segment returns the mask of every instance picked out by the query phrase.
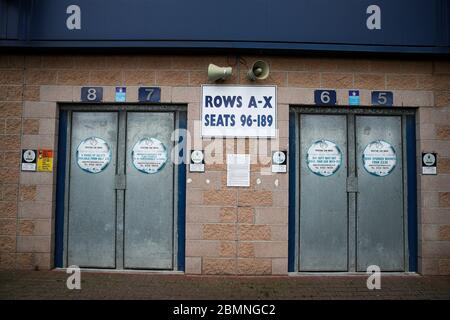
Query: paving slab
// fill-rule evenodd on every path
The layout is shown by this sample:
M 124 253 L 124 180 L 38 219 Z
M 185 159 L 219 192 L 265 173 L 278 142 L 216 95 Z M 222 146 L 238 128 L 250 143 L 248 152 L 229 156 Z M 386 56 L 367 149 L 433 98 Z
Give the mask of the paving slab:
M 67 279 L 70 275 L 63 270 L 51 271 L 0 271 L 0 299 L 106 299 L 165 299 L 219 300 L 294 299 L 426 299 L 450 299 L 450 276 L 390 275 L 381 275 L 381 290 L 369 290 L 366 285 L 367 275 L 337 275 L 267 276 L 262 277 L 254 276 L 194 276 L 181 274 L 147 273 L 98 272 L 86 271 L 81 271 L 81 290 L 69 290 L 66 285 Z

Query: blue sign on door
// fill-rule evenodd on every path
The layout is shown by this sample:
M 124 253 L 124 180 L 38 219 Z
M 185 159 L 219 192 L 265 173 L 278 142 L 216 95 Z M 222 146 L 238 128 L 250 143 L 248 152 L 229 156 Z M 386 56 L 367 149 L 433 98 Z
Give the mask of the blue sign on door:
M 116 87 L 115 96 L 115 101 L 118 102 L 125 102 L 126 100 L 126 87 Z
M 349 105 L 360 105 L 360 99 L 359 90 L 350 90 L 349 93 Z

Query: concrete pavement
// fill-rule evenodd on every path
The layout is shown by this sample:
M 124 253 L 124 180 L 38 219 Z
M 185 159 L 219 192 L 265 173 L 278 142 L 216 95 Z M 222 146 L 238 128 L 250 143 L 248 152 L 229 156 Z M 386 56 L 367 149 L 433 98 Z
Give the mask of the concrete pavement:
M 66 281 L 69 276 L 63 269 L 52 271 L 0 271 L 0 299 L 214 299 L 322 299 L 450 299 L 450 276 L 388 275 L 381 276 L 381 290 L 368 290 L 366 285 L 367 275 L 284 276 L 280 277 L 204 276 L 187 276 L 182 274 L 101 272 L 81 271 L 81 290 L 69 290 L 66 286 Z

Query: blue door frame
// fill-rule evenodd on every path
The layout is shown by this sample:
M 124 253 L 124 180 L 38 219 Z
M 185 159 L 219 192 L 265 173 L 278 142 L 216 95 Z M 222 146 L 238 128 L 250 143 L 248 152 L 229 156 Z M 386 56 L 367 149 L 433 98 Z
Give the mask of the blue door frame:
M 409 272 L 417 272 L 418 268 L 417 255 L 418 257 L 418 230 L 417 207 L 417 181 L 416 170 L 417 166 L 416 159 L 416 123 L 414 115 L 407 115 L 405 124 L 406 126 L 406 154 L 407 168 L 406 172 L 407 180 L 407 197 L 408 235 Z M 289 193 L 288 242 L 288 272 L 295 272 L 297 263 L 296 258 L 296 223 L 298 223 L 296 216 L 296 200 L 298 189 L 296 178 L 298 169 L 296 167 L 296 153 L 297 147 L 296 143 L 298 114 L 297 112 L 290 111 L 289 116 Z
M 67 155 L 67 149 L 68 115 L 69 111 L 65 110 L 60 110 L 59 115 L 59 131 L 57 165 L 56 205 L 55 222 L 55 253 L 54 255 L 55 267 L 60 268 L 64 267 L 64 223 L 65 198 L 66 192 L 65 188 Z M 178 216 L 177 223 L 178 238 L 177 267 L 178 271 L 185 271 L 185 226 L 186 188 L 186 170 L 185 157 L 186 155 L 185 148 L 180 148 L 180 158 L 184 160 L 177 166 L 178 174 L 178 203 L 177 212 Z M 180 137 L 178 143 L 186 142 L 186 138 L 183 131 L 187 128 L 187 111 L 178 112 L 179 118 L 179 128 L 183 134 Z
M 67 120 L 68 112 L 66 111 L 60 110 L 59 115 L 59 128 L 57 164 L 56 208 L 55 221 L 55 266 L 60 268 L 64 266 L 63 256 L 64 246 L 64 217 L 65 195 L 66 162 L 67 148 Z

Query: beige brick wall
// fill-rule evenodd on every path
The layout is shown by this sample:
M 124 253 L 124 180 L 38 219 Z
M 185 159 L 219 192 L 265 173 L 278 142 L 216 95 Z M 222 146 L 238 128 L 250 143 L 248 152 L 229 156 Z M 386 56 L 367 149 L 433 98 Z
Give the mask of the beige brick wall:
M 255 59 L 266 59 L 271 67 L 270 77 L 262 84 L 274 84 L 278 86 L 278 142 L 263 153 L 254 139 L 235 139 L 214 142 L 222 151 L 210 156 L 225 159 L 226 154 L 232 152 L 250 152 L 252 156 L 250 188 L 232 188 L 226 186 L 226 168 L 224 164 L 207 162 L 205 174 L 187 173 L 186 237 L 186 272 L 212 274 L 287 274 L 288 179 L 286 174 L 267 175 L 263 172 L 272 149 L 288 148 L 288 104 L 313 104 L 313 89 L 328 88 L 337 90 L 338 104 L 346 105 L 347 89 L 360 89 L 362 105 L 370 105 L 370 90 L 391 90 L 395 92 L 395 106 L 419 107 L 417 133 L 418 159 L 422 150 L 439 152 L 439 174 L 435 176 L 418 176 L 419 220 L 419 260 L 420 272 L 427 274 L 450 274 L 450 63 L 447 61 L 321 57 L 305 56 L 248 56 L 196 55 L 4 55 L 0 56 L 0 269 L 25 268 L 51 268 L 53 264 L 54 213 L 55 201 L 55 173 L 23 173 L 19 171 L 20 148 L 50 148 L 56 150 L 58 117 L 57 102 L 79 102 L 81 86 L 94 85 L 104 87 L 104 102 L 114 101 L 114 86 L 124 85 L 129 87 L 127 101 L 136 101 L 136 88 L 141 85 L 153 85 L 162 87 L 162 102 L 188 104 L 188 126 L 192 134 L 194 148 L 204 147 L 207 154 L 211 141 L 201 141 L 195 120 L 199 119 L 200 85 L 207 83 L 206 69 L 209 63 L 234 66 L 233 76 L 224 84 L 248 84 L 245 75 L 248 65 Z M 258 154 L 265 164 L 255 162 Z

